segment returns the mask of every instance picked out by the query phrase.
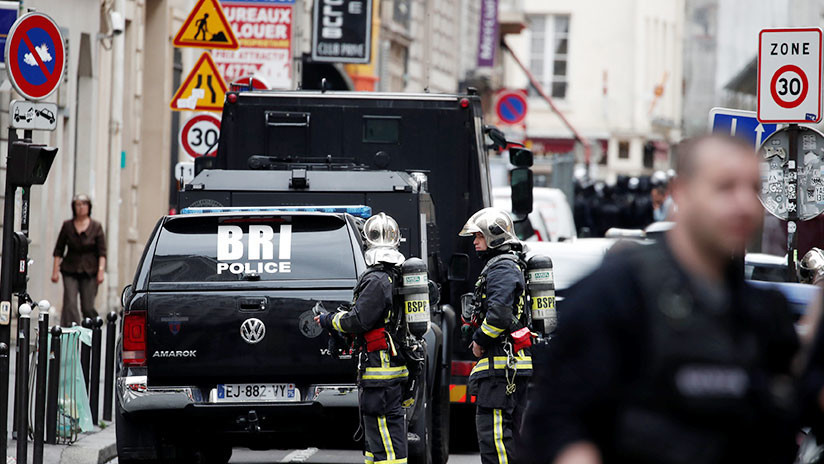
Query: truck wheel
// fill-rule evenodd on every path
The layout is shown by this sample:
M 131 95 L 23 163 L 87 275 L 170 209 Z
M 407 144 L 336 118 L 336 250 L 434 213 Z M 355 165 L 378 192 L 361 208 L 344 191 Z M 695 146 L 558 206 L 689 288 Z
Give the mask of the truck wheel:
M 435 464 L 444 464 L 448 461 L 449 455 L 450 408 L 449 395 L 449 384 L 442 385 L 438 379 L 433 390 L 432 404 L 428 408 L 432 410 L 432 425 L 431 429 L 432 445 L 432 462 Z
M 115 408 L 116 445 L 118 456 L 118 462 L 122 464 L 144 464 L 157 462 L 158 456 L 158 437 L 149 423 L 139 418 L 127 415 L 122 409 L 118 398 Z

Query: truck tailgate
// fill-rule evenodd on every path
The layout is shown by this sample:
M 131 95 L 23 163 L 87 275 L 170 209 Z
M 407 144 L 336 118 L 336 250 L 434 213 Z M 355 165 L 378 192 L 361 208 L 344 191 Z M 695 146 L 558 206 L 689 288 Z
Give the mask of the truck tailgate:
M 265 382 L 293 383 L 300 387 L 321 383 L 352 383 L 355 379 L 355 360 L 336 360 L 324 353 L 330 336 L 313 321 L 312 308 L 319 300 L 328 311 L 352 299 L 351 289 L 287 289 L 283 290 L 223 291 L 189 291 L 149 292 L 147 347 L 148 381 L 150 385 L 192 385 L 209 386 L 218 383 L 242 383 Z M 243 336 L 241 325 L 252 319 L 258 319 L 264 326 L 262 334 L 256 321 L 247 322 L 247 328 L 257 333 Z

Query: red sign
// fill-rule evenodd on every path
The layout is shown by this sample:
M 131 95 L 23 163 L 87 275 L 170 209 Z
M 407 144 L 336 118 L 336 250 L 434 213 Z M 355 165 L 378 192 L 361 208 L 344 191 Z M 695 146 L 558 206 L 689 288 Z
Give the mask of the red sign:
M 65 60 L 65 55 L 63 38 L 55 22 L 45 14 L 39 13 L 29 13 L 16 21 L 10 30 L 7 38 L 5 52 L 5 59 L 8 75 L 13 86 L 24 98 L 31 100 L 41 100 L 53 93 L 61 82 L 64 70 Z
M 512 125 L 519 124 L 525 120 L 527 112 L 527 102 L 525 92 L 514 90 L 502 90 L 498 95 L 495 107 L 498 118 L 504 123 Z
M 198 114 L 187 121 L 182 128 L 179 135 L 180 144 L 188 155 L 194 158 L 202 156 L 215 156 L 217 152 L 217 143 L 219 138 L 220 120 L 218 117 L 211 114 Z
M 270 88 L 287 89 L 292 88 L 291 49 L 293 5 L 228 1 L 223 1 L 222 6 L 228 20 L 240 43 L 240 49 L 232 51 L 226 50 L 215 50 L 213 54 L 216 64 L 227 82 L 233 82 L 244 76 L 253 76 L 261 78 Z

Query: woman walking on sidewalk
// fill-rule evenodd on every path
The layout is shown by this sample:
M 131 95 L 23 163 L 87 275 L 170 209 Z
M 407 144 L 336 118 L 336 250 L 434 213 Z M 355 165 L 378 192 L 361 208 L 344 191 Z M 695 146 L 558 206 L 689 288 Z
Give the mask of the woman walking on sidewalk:
M 80 323 L 82 315 L 78 309 L 78 294 L 83 317 L 93 318 L 98 315 L 94 307 L 98 284 L 103 283 L 106 260 L 106 244 L 102 225 L 90 217 L 92 203 L 88 196 L 81 194 L 72 199 L 72 214 L 73 218 L 64 222 L 59 233 L 53 254 L 54 260 L 52 282 L 57 283 L 62 273 L 64 290 L 61 325 L 70 327 L 73 322 Z

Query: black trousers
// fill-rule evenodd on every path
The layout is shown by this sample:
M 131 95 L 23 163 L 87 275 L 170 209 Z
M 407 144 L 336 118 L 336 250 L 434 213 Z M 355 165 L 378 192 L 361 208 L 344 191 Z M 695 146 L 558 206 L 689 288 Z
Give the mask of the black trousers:
M 502 377 L 490 377 L 478 381 L 476 400 L 476 429 L 479 442 L 480 457 L 483 464 L 514 464 L 518 462 L 515 444 L 518 439 L 527 398 L 528 380 L 522 377 L 516 380 L 516 390 L 510 395 L 506 394 L 506 380 Z
M 359 391 L 359 399 L 364 435 L 364 464 L 406 464 L 408 455 L 406 418 L 401 403 L 403 385 L 397 384 L 384 387 L 361 387 Z

